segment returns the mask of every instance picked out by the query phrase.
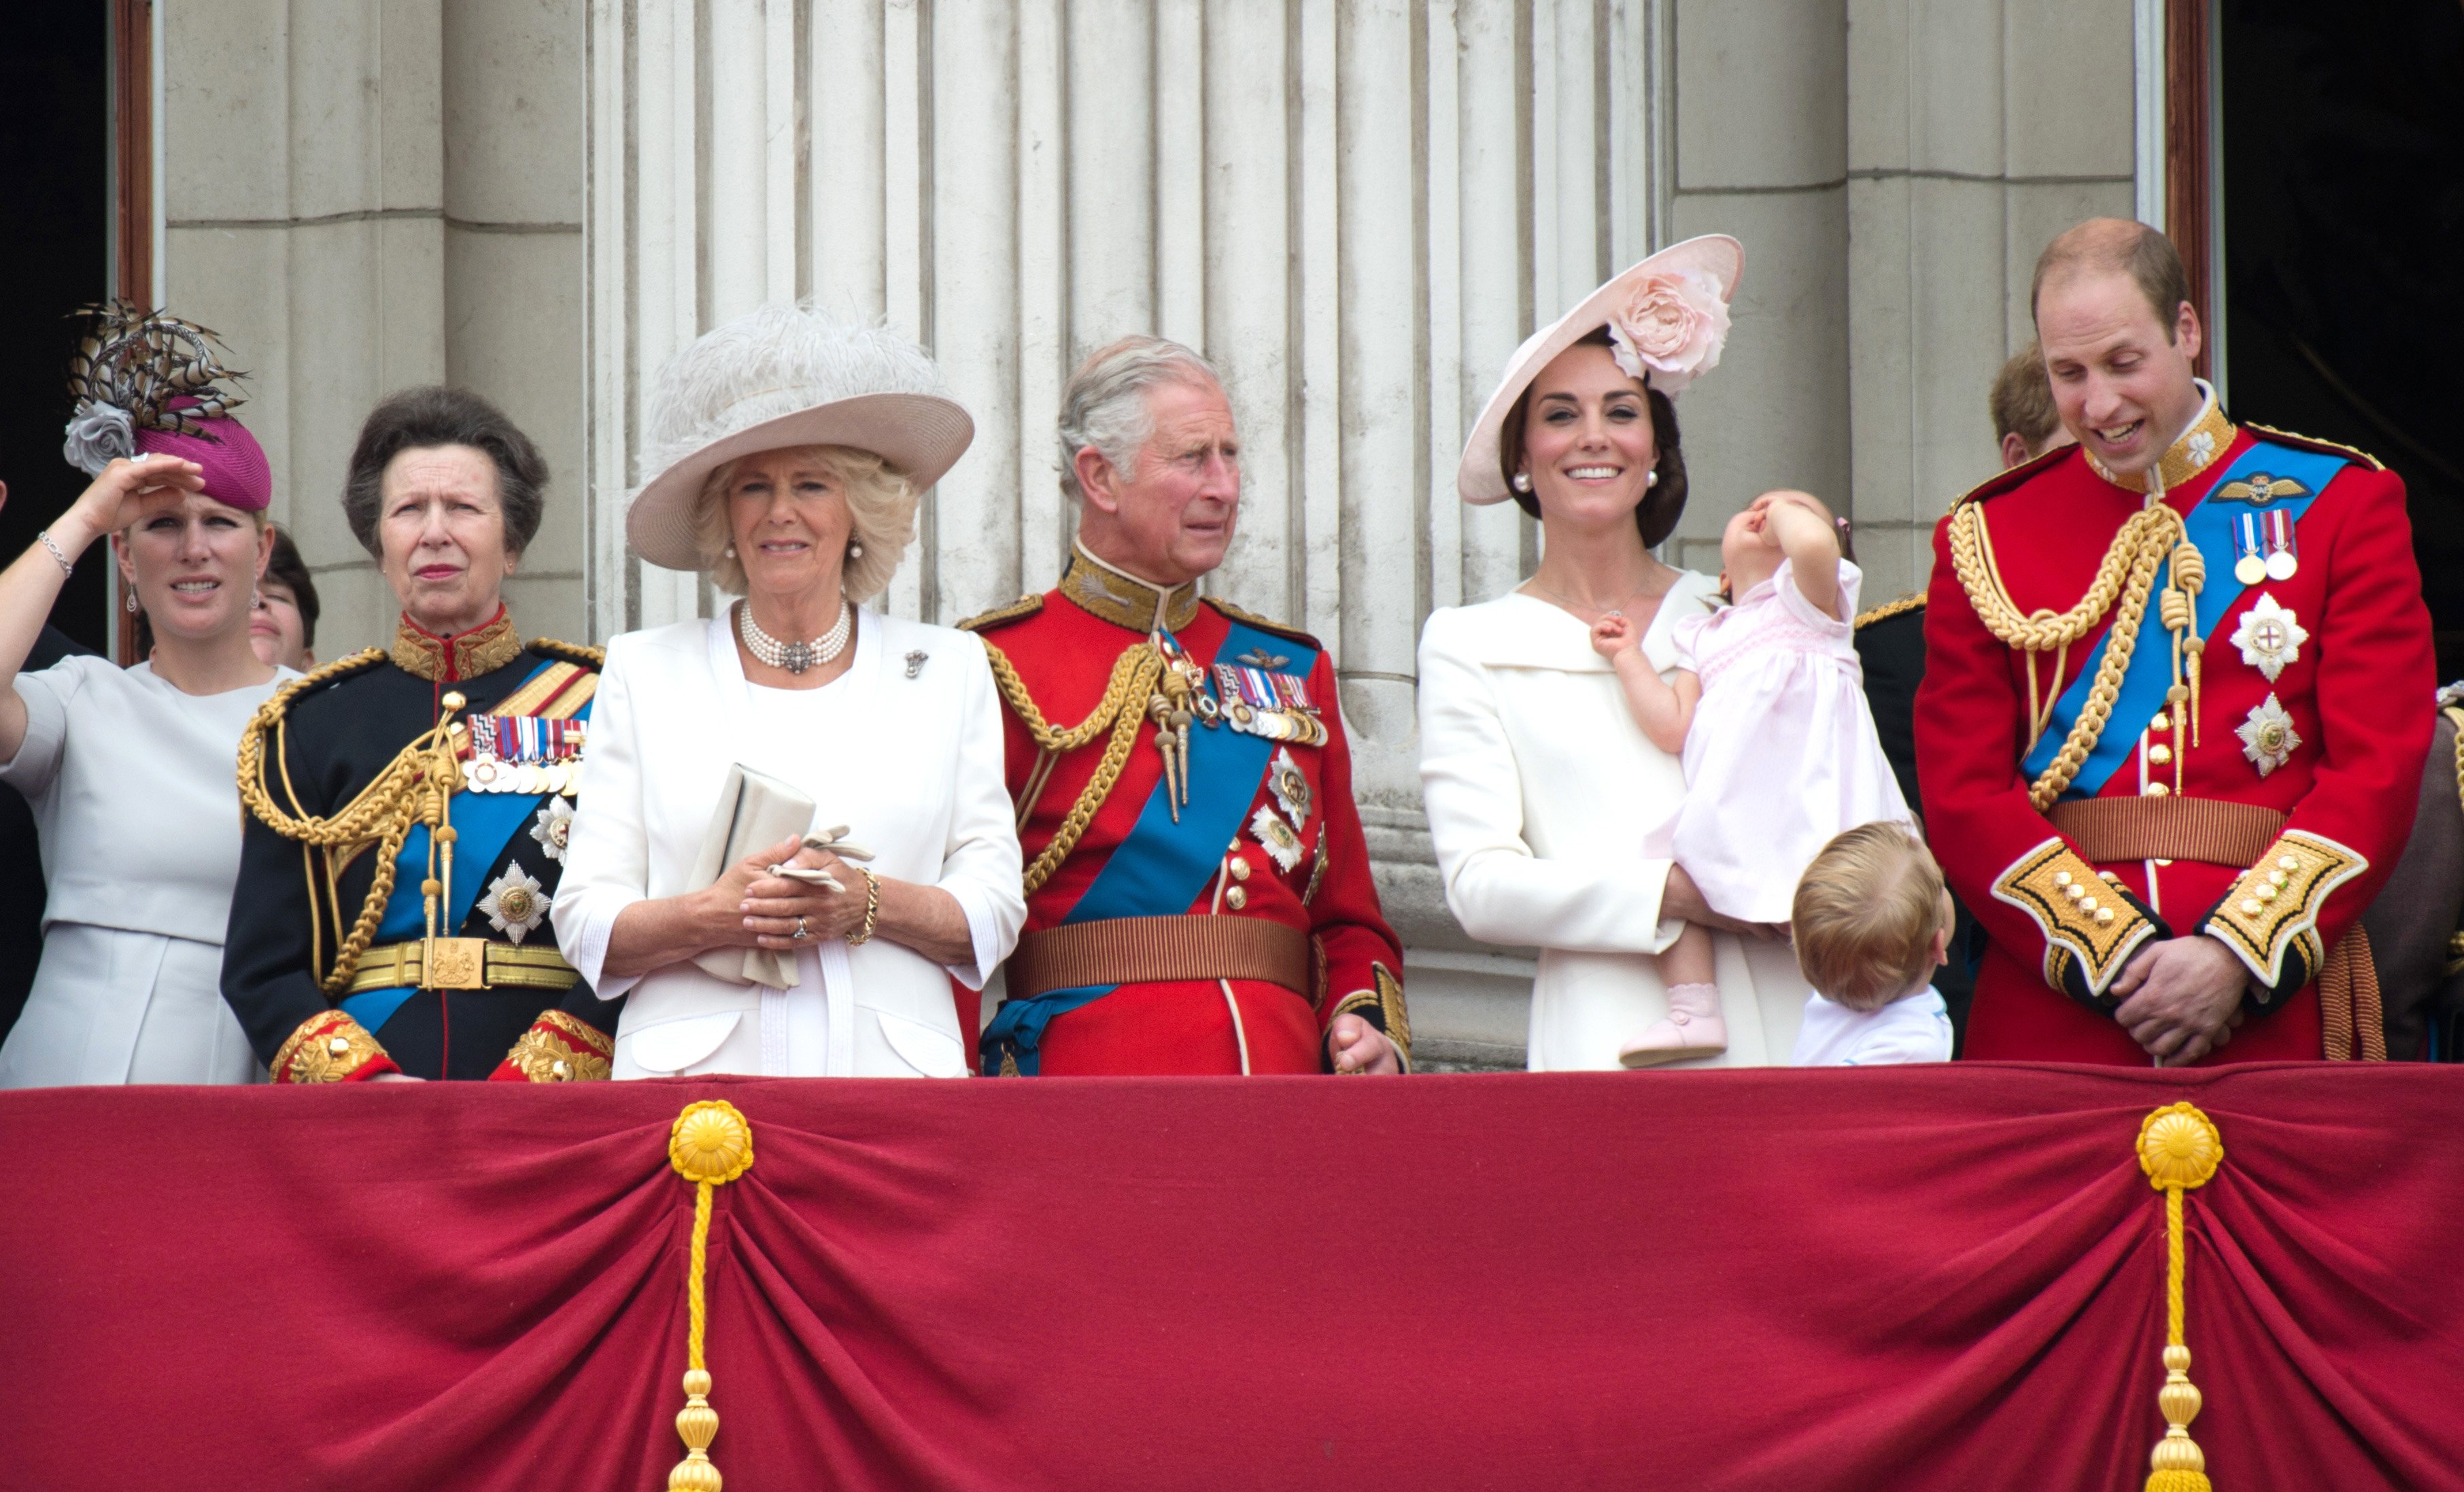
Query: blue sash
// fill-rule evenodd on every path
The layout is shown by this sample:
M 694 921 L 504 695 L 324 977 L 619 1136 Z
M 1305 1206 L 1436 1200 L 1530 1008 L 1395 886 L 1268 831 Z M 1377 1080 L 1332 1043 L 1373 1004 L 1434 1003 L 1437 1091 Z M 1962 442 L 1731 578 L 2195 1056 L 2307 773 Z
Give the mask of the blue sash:
M 1186 913 L 1215 875 L 1227 846 L 1239 836 L 1269 765 L 1277 742 L 1220 726 L 1190 731 L 1188 800 L 1174 822 L 1168 779 L 1159 778 L 1133 828 L 1065 919 L 1065 925 L 1106 919 Z M 1021 1076 L 1040 1072 L 1040 1037 L 1052 1019 L 1110 995 L 1118 985 L 1089 985 L 1004 1001 L 982 1036 L 983 1071 L 998 1076 L 1005 1057 Z M 1231 659 L 1256 648 L 1291 655 L 1284 669 L 1306 677 L 1316 664 L 1316 650 L 1287 636 L 1266 634 L 1234 621 L 1217 650 L 1217 659 Z
M 450 821 L 456 832 L 453 876 L 449 904 L 440 910 L 439 936 L 458 936 L 484 887 L 490 871 L 517 833 L 527 828 L 551 796 L 464 792 L 456 792 L 450 804 Z M 373 940 L 378 945 L 421 939 L 426 934 L 425 903 L 420 888 L 428 872 L 429 831 L 425 824 L 414 824 L 397 855 L 395 884 Z M 338 1006 L 373 1034 L 417 991 L 410 986 L 368 990 L 345 997 Z M 572 718 L 587 719 L 594 699 L 576 712 Z M 553 659 L 529 678 L 557 666 Z
M 2234 519 L 2252 511 L 2282 511 L 2295 523 L 2348 460 L 2344 456 L 2270 443 L 2258 438 L 2216 478 L 2206 497 L 2185 517 L 2187 536 L 2204 556 L 2207 584 L 2197 598 L 2196 636 L 2209 639 L 2254 587 L 2240 587 L 2234 578 Z M 2124 728 L 2152 718 L 2165 705 L 2171 683 L 2171 650 L 2157 617 L 2154 598 L 2169 579 L 2170 560 L 2160 567 L 2139 638 L 2103 733 L 2062 796 L 2064 800 L 2095 797 L 2128 758 L 2140 732 Z M 2051 765 L 2083 709 L 2110 642 L 2109 630 L 2088 656 L 2078 677 L 2057 701 L 2050 724 L 2021 763 L 2023 775 L 2033 780 Z M 2226 486 L 2256 472 L 2298 483 L 2307 494 L 2274 500 L 2263 510 L 2218 495 Z

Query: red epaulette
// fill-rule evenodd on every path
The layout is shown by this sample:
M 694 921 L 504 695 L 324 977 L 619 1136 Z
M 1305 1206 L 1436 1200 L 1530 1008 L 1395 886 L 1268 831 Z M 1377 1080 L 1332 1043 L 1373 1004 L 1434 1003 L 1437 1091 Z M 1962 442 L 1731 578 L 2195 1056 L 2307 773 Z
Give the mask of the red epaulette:
M 2357 448 L 2322 439 L 2282 430 L 2256 423 L 2245 421 L 2242 428 L 2263 436 L 2272 443 L 2344 457 L 2373 471 L 2385 471 L 2384 464 L 2368 453 Z
M 1971 501 L 1980 502 L 2013 490 L 2035 475 L 2052 467 L 2078 450 L 2075 444 L 2066 444 L 2045 452 L 2017 467 L 2005 470 L 1964 494 L 1951 505 L 1953 509 Z
M 1288 638 L 1307 645 L 1322 653 L 1326 650 L 1315 637 L 1299 628 L 1268 619 L 1218 597 L 1208 596 L 1203 601 L 1226 617 L 1253 627 Z
M 983 632 L 1019 622 L 1039 614 L 1045 605 L 1045 597 L 1039 594 L 1025 594 L 1016 601 L 965 619 L 957 624 L 957 628 L 973 632 Z

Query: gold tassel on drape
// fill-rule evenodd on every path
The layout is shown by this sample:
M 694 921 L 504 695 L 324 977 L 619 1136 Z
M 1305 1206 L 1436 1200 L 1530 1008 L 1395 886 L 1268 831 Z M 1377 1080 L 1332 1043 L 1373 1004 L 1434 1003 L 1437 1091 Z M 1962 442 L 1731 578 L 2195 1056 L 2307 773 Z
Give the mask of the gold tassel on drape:
M 2202 1394 L 2187 1376 L 2191 1358 L 2186 1344 L 2186 1270 L 2184 1195 L 2211 1179 L 2225 1152 L 2215 1125 L 2196 1107 L 2183 1101 L 2155 1110 L 2144 1120 L 2137 1146 L 2138 1161 L 2152 1186 L 2164 1194 L 2167 1223 L 2167 1343 L 2162 1356 L 2167 1374 L 2158 1400 L 2168 1429 L 2152 1452 L 2145 1492 L 2211 1492 L 2202 1451 L 2189 1437 L 2188 1425 L 2202 1408 Z
M 695 1213 L 690 1252 L 688 1369 L 681 1383 L 688 1401 L 675 1421 L 688 1455 L 669 1475 L 669 1492 L 720 1492 L 722 1478 L 706 1454 L 718 1427 L 718 1416 L 707 1402 L 713 1382 L 704 1358 L 707 1245 L 715 1187 L 737 1179 L 750 1168 L 754 1159 L 750 1121 L 724 1100 L 688 1104 L 673 1123 L 669 1152 L 673 1169 L 695 1184 Z

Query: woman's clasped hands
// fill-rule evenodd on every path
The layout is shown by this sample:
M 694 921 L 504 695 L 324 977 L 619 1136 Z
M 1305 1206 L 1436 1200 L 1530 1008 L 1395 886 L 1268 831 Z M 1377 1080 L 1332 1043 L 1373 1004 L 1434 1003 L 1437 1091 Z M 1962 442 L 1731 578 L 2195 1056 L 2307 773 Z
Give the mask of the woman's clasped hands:
M 730 868 L 704 893 L 714 946 L 742 946 L 787 952 L 825 939 L 843 938 L 863 929 L 869 901 L 867 874 L 830 849 L 792 837 L 744 859 Z M 811 879 L 782 872 L 804 871 Z

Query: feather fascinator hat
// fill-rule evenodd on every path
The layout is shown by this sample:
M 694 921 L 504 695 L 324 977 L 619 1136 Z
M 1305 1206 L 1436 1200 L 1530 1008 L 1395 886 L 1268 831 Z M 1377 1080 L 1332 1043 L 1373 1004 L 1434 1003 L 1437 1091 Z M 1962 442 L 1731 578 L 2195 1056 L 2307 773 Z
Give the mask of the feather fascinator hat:
M 271 466 L 256 439 L 228 412 L 245 400 L 224 384 L 246 375 L 224 366 L 219 337 L 207 328 L 116 298 L 79 311 L 93 321 L 72 359 L 67 384 L 76 404 L 63 442 L 64 459 L 89 476 L 98 476 L 113 459 L 158 453 L 193 461 L 204 469 L 205 495 L 240 511 L 262 512 L 271 505 Z
M 693 535 L 693 507 L 710 473 L 731 461 L 761 451 L 813 446 L 847 447 L 878 455 L 920 494 L 941 478 L 972 444 L 973 420 L 949 395 L 938 369 L 923 349 L 888 329 L 847 324 L 802 307 L 773 302 L 708 332 L 666 362 L 655 376 L 648 404 L 642 469 L 654 473 L 635 492 L 627 510 L 627 538 L 641 558 L 665 567 L 689 571 L 702 566 Z
M 1541 371 L 1560 354 L 1604 326 L 1611 330 L 1613 357 L 1627 375 L 1674 399 L 1694 380 L 1717 365 L 1729 329 L 1728 306 L 1742 275 L 1743 247 L 1734 237 L 1711 233 L 1674 244 L 1639 262 L 1592 293 L 1560 319 L 1529 338 L 1508 360 L 1503 376 L 1471 431 L 1459 467 L 1458 489 L 1461 499 L 1473 504 L 1496 503 L 1510 495 L 1498 450 L 1506 417 Z

